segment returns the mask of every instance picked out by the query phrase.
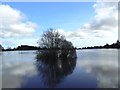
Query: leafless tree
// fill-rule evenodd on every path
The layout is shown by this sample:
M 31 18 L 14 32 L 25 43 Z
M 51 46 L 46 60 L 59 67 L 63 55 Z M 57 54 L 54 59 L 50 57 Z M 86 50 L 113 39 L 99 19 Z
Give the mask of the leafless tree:
M 41 38 L 38 42 L 39 46 L 42 48 L 55 48 L 64 49 L 69 48 L 73 48 L 73 46 L 71 42 L 70 42 L 65 39 L 65 36 L 61 35 L 58 31 L 53 29 L 49 29 L 48 31 L 44 32 Z

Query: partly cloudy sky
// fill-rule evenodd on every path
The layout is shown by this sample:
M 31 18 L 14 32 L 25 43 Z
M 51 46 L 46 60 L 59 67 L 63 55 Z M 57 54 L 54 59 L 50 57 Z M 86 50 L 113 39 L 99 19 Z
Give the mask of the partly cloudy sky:
M 54 2 L 44 2 L 46 3 L 40 2 L 18 2 L 20 3 L 14 2 L 10 2 L 12 3 L 1 3 L 0 6 L 0 44 L 2 44 L 4 48 L 11 47 L 16 47 L 19 45 L 37 45 L 37 40 L 39 39 L 43 32 L 50 28 L 54 28 L 64 35 L 65 35 L 67 40 L 71 41 L 76 47 L 92 46 L 99 45 L 103 45 L 107 43 L 111 44 L 112 43 L 116 42 L 118 38 L 118 3 L 116 2 L 80 2 L 74 3 L 66 2 L 68 3 L 62 2 L 58 2 L 60 3 Z

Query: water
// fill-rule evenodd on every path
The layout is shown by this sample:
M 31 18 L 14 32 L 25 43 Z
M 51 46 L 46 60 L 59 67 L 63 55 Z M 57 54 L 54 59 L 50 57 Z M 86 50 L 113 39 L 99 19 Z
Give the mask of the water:
M 116 49 L 100 49 L 102 50 L 97 49 L 94 49 L 90 50 L 77 50 L 77 59 L 71 62 L 71 69 L 70 67 L 66 67 L 70 64 L 64 63 L 64 66 L 66 66 L 63 70 L 60 69 L 61 65 L 60 67 L 59 65 L 59 71 L 54 68 L 52 69 L 44 65 L 43 66 L 41 62 L 39 65 L 36 61 L 36 51 L 14 51 L 4 52 L 1 54 L 0 55 L 1 60 L 2 58 L 2 62 L 0 62 L 0 66 L 2 63 L 2 88 L 47 88 L 51 87 L 62 88 L 117 88 L 118 86 L 118 50 Z

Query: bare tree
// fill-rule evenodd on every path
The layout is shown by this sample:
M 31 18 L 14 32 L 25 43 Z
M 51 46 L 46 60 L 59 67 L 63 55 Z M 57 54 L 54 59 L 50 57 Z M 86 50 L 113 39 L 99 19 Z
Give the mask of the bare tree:
M 64 36 L 59 33 L 59 32 L 55 30 L 50 28 L 48 31 L 44 32 L 41 38 L 38 42 L 39 46 L 42 48 L 55 48 L 64 49 L 69 48 L 73 48 L 73 47 L 72 43 L 66 40 Z
M 45 48 L 48 50 L 42 50 L 38 51 L 40 52 L 37 56 L 37 58 L 46 59 L 52 58 L 51 59 L 51 60 L 55 60 L 57 58 L 68 59 L 66 58 L 71 57 L 71 52 L 75 51 L 74 48 L 73 44 L 69 41 L 66 40 L 64 36 L 59 33 L 58 31 L 51 29 L 47 30 L 49 31 L 44 32 L 41 38 L 42 39 L 39 39 L 38 43 L 40 47 L 41 48 Z

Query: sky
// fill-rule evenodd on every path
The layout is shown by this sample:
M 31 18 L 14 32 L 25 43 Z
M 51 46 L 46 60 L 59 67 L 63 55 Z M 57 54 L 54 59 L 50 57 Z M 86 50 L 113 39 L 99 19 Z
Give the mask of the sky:
M 1 3 L 0 4 L 0 43 L 4 48 L 13 47 L 11 48 L 16 47 L 20 45 L 27 45 L 38 46 L 37 42 L 40 38 L 43 33 L 44 32 L 50 28 L 56 29 L 59 32 L 66 37 L 67 40 L 72 42 L 74 46 L 79 47 L 91 46 L 100 45 L 105 45 L 106 43 L 110 44 L 116 42 L 118 38 L 118 3 L 116 2 L 65 2 L 8 2 L 3 2 Z

